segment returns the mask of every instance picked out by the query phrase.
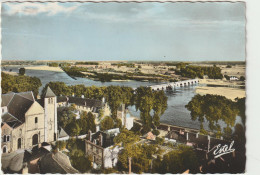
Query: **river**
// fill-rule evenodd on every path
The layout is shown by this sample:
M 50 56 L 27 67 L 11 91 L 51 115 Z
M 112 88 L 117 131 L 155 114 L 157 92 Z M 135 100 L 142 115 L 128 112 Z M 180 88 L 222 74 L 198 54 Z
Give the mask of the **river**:
M 192 98 L 196 94 L 195 89 L 197 85 L 192 86 L 180 87 L 171 92 L 167 92 L 166 94 L 168 98 L 168 106 L 165 112 L 161 117 L 160 121 L 163 123 L 180 126 L 196 129 L 200 129 L 200 123 L 197 119 L 196 121 L 191 120 L 190 112 L 184 107 Z M 26 75 L 38 77 L 42 83 L 42 87 L 40 88 L 40 92 L 47 83 L 51 81 L 60 81 L 65 83 L 68 85 L 72 85 L 83 84 L 86 86 L 108 86 L 112 85 L 127 86 L 135 88 L 140 86 L 144 86 L 158 84 L 157 82 L 152 82 L 130 81 L 126 81 L 104 82 L 96 81 L 84 78 L 76 78 L 76 80 L 70 77 L 64 72 L 58 72 L 38 70 L 32 70 L 26 69 Z M 136 111 L 134 106 L 129 108 L 131 114 L 137 117 L 139 116 L 139 111 Z M 18 72 L 18 67 L 8 67 L 8 71 L 10 68 L 14 72 Z M 236 123 L 241 123 L 240 117 L 237 117 Z M 205 129 L 208 129 L 208 123 L 204 122 Z M 218 123 L 223 127 L 225 126 L 225 122 Z M 199 84 L 198 86 L 204 86 Z

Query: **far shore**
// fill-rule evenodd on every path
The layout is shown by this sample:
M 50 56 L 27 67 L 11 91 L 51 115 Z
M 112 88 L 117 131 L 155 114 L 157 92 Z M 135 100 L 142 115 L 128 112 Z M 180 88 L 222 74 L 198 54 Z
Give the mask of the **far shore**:
M 244 89 L 235 88 L 225 87 L 196 87 L 196 91 L 195 92 L 202 95 L 210 94 L 217 95 L 225 96 L 225 97 L 234 101 L 236 97 L 241 98 L 246 97 L 246 93 Z
M 43 65 L 45 66 L 31 66 L 25 67 L 25 69 L 32 70 L 39 70 L 50 71 L 59 72 L 63 72 L 63 70 L 59 67 L 51 67 L 47 66 Z

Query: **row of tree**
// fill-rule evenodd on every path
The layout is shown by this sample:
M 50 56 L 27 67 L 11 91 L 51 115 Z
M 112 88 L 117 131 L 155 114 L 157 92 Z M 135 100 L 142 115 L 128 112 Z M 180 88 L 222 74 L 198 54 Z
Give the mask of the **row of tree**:
M 36 77 L 32 77 L 21 75 L 17 75 L 19 76 L 7 74 L 2 72 L 1 77 L 1 83 L 2 93 L 4 94 L 10 92 L 21 92 L 32 91 L 35 97 L 37 97 L 39 90 L 39 89 L 41 86 L 42 85 L 40 79 Z
M 123 103 L 126 107 L 135 105 L 136 109 L 140 111 L 141 115 L 140 117 L 143 123 L 143 128 L 142 132 L 145 133 L 153 129 L 155 134 L 159 134 L 156 129 L 159 125 L 160 117 L 165 111 L 167 107 L 167 97 L 163 91 L 153 91 L 148 87 L 138 87 L 135 91 L 130 87 L 120 86 L 116 86 L 100 87 L 92 86 L 88 87 L 83 85 L 78 85 L 68 86 L 62 82 L 50 82 L 44 87 L 42 92 L 44 92 L 48 86 L 50 87 L 57 96 L 61 95 L 66 96 L 70 96 L 73 94 L 76 96 L 81 97 L 83 94 L 85 98 L 96 99 L 101 100 L 104 96 L 111 110 L 114 122 L 118 124 L 122 122 L 117 119 L 117 112 L 119 108 Z
M 161 155 L 166 150 L 162 150 L 159 144 L 153 143 L 155 144 L 142 144 L 137 142 L 141 139 L 131 131 L 123 129 L 119 135 L 114 138 L 115 145 L 123 146 L 124 148 L 119 155 L 119 161 L 117 165 L 118 170 L 120 171 L 128 169 L 130 175 L 132 171 L 136 173 L 162 173 L 160 174 L 171 173 L 175 174 L 177 173 L 181 173 L 188 169 L 192 172 L 196 172 L 198 165 L 198 160 L 196 154 L 191 147 L 183 145 L 174 148 L 174 150 L 167 153 L 162 157 Z M 157 157 L 156 159 L 153 157 Z
M 209 129 L 216 133 L 218 137 L 223 135 L 227 137 L 231 135 L 232 132 L 231 127 L 234 127 L 237 115 L 241 116 L 243 123 L 245 123 L 245 98 L 239 99 L 237 98 L 235 102 L 223 96 L 207 94 L 208 95 L 202 95 L 196 94 L 192 99 L 185 107 L 191 112 L 191 119 L 194 120 L 198 120 L 201 124 L 201 132 L 203 133 L 207 132 L 204 129 L 203 122 L 206 121 L 209 123 Z M 220 121 L 224 121 L 227 126 L 227 127 L 224 128 L 224 134 L 222 133 L 222 129 L 220 125 L 219 124 Z
M 95 116 L 90 112 L 85 112 L 85 111 L 80 114 L 80 119 L 76 119 L 75 108 L 73 105 L 69 107 L 62 107 L 58 108 L 57 114 L 58 118 L 58 125 L 64 129 L 70 136 L 76 136 L 86 134 L 90 131 L 94 132 L 96 131 Z
M 200 77 L 198 78 L 203 78 L 204 75 L 206 75 L 211 79 L 222 79 L 223 77 L 223 75 L 221 73 L 221 69 L 218 67 L 214 65 L 213 67 L 205 66 L 196 66 L 190 65 L 188 66 L 182 67 L 178 70 L 176 70 L 176 74 L 178 74 L 182 76 L 183 77 L 193 78 Z

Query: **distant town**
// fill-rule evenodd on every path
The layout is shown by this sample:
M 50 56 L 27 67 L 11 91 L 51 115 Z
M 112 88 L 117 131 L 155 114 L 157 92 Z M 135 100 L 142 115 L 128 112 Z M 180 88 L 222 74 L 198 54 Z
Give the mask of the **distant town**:
M 76 173 L 111 174 L 152 173 L 161 174 L 170 173 L 174 174 L 217 173 L 243 173 L 245 169 L 245 123 L 246 119 L 245 110 L 245 84 L 246 80 L 245 71 L 245 62 L 216 62 L 150 61 L 26 61 L 13 61 L 1 60 L 1 85 L 2 93 L 1 97 L 2 119 L 1 128 L 2 172 L 7 173 L 38 173 L 42 174 L 49 173 L 72 174 Z

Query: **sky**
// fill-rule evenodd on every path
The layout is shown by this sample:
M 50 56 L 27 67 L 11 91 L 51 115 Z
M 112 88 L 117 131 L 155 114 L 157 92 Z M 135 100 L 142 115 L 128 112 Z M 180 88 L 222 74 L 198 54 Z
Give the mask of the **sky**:
M 3 3 L 1 11 L 2 22 L 1 26 L 2 34 L 2 60 L 71 60 L 94 61 L 124 60 L 133 61 L 227 61 L 245 61 L 245 47 L 246 43 L 245 36 L 245 28 L 246 24 L 245 15 L 245 4 L 241 2 L 229 3 L 231 2 L 199 2 L 193 3 L 187 2 L 165 3 L 152 2 L 136 3 L 117 3 L 113 2 L 107 3 L 75 3 L 70 2 L 66 3 L 33 3 Z

